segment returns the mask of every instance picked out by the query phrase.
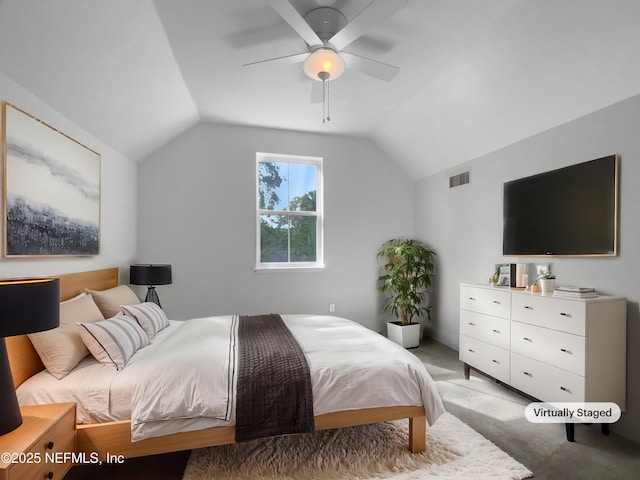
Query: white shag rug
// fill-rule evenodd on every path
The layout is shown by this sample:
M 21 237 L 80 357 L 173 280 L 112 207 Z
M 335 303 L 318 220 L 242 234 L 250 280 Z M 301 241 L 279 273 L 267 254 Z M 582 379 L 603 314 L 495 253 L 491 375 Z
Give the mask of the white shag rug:
M 364 479 L 384 479 L 403 480 L 416 479 L 481 480 L 524 479 L 534 476 L 530 471 L 495 445 L 451 414 L 445 413 L 427 432 L 427 449 L 425 453 L 411 454 L 408 450 L 408 421 L 399 421 L 258 440 L 236 444 L 193 450 L 185 470 L 183 480 L 211 480 L 244 479 L 259 480 L 316 479 L 321 480 Z

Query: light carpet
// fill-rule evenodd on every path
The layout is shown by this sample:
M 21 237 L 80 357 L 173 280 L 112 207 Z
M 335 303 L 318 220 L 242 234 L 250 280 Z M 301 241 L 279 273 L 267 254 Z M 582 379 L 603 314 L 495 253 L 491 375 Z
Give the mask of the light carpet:
M 237 444 L 193 450 L 182 480 L 239 479 L 263 480 L 310 479 L 328 480 L 349 479 L 385 479 L 402 480 L 417 479 L 482 480 L 524 479 L 533 476 L 529 470 L 470 427 L 449 413 L 445 413 L 427 432 L 427 449 L 425 453 L 412 454 L 407 450 L 408 438 L 408 420 L 391 422 L 251 441 Z

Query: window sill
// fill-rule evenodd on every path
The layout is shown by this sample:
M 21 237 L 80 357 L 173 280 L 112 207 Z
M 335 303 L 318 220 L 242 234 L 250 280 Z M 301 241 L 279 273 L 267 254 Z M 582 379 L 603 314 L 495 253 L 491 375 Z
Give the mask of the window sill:
M 290 266 L 257 266 L 253 268 L 256 273 L 269 273 L 292 272 L 323 272 L 325 268 L 324 264 L 320 266 L 302 266 L 298 267 Z

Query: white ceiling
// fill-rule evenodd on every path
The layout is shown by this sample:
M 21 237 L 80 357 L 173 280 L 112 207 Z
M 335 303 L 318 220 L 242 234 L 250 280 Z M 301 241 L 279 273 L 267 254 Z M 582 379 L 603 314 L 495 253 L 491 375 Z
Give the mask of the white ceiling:
M 322 124 L 322 105 L 310 103 L 311 80 L 305 77 L 299 64 L 241 66 L 246 63 L 306 51 L 305 43 L 264 0 L 0 0 L 0 71 L 107 144 L 137 161 L 201 120 L 369 137 L 416 179 L 441 171 L 640 93 L 640 1 L 631 0 L 409 0 L 408 6 L 348 46 L 345 50 L 400 67 L 400 74 L 389 84 L 350 70 L 331 85 L 331 122 Z M 351 21 L 372 0 L 290 0 L 302 15 L 318 6 L 335 6 Z

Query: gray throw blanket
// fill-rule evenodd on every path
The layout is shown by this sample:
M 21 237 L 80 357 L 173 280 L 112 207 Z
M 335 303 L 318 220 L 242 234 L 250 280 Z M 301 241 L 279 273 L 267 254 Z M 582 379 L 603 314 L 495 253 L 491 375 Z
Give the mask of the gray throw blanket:
M 236 429 L 235 438 L 237 442 L 278 435 L 311 432 L 315 429 L 310 371 L 304 354 L 299 344 L 279 315 L 268 314 L 253 316 L 240 316 L 238 331 L 239 350 L 236 407 Z

